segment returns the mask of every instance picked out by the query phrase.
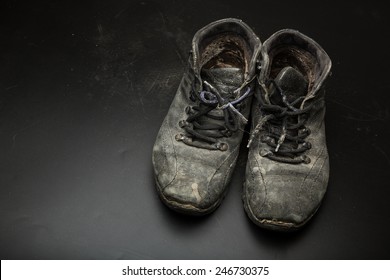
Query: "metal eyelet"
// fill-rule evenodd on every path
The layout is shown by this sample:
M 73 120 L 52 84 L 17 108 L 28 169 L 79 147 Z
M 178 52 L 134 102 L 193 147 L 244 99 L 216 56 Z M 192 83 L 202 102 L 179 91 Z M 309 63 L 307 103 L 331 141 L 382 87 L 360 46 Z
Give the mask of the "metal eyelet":
M 195 90 L 192 88 L 189 95 L 189 99 L 193 102 L 197 101 L 196 100 L 195 94 Z
M 270 137 L 265 135 L 262 135 L 260 139 L 261 142 L 264 143 L 268 143 L 266 142 L 270 140 Z
M 226 143 L 217 143 L 216 146 L 216 148 L 222 151 L 226 151 L 228 148 L 228 144 Z
M 269 136 L 266 135 L 261 137 L 261 141 L 262 143 L 271 144 L 271 145 L 275 144 L 275 139 Z
M 261 62 L 260 60 L 256 60 L 256 68 L 259 70 L 261 70 L 262 67 Z
M 179 123 L 178 123 L 181 128 L 185 128 L 183 127 L 187 126 L 187 121 L 185 120 L 180 120 Z
M 229 130 L 227 129 L 225 130 L 223 130 L 222 133 L 225 137 L 231 137 L 233 133 Z
M 175 135 L 175 140 L 178 141 L 183 141 L 186 137 L 186 136 L 180 133 Z
M 311 143 L 310 142 L 306 142 L 303 144 L 306 148 L 307 146 L 307 149 L 311 149 L 312 147 Z
M 302 159 L 303 163 L 308 164 L 312 161 L 311 160 L 308 156 L 304 155 L 303 154 Z
M 261 149 L 260 152 L 260 156 L 265 157 L 269 155 L 272 155 L 273 154 L 272 151 L 264 149 Z

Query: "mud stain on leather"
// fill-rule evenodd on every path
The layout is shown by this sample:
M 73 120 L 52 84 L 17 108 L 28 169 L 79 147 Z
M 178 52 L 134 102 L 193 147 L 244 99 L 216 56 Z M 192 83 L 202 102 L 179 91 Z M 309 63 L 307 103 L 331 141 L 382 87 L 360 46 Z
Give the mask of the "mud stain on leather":
M 198 186 L 198 184 L 197 183 L 193 183 L 191 186 L 192 190 L 192 192 L 196 198 L 197 202 L 199 203 L 201 201 L 201 197 L 199 193 Z

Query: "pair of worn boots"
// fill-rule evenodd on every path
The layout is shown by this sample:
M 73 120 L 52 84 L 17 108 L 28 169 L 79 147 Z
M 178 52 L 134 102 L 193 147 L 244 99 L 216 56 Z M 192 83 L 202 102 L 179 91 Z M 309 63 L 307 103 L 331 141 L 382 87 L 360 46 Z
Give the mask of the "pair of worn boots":
M 245 127 L 250 116 L 251 125 L 248 143 L 249 151 L 242 197 L 245 209 L 250 219 L 260 227 L 279 230 L 297 229 L 306 223 L 316 212 L 325 194 L 329 176 L 329 161 L 326 145 L 324 119 L 325 109 L 323 84 L 330 73 L 331 60 L 319 44 L 296 30 L 287 29 L 276 32 L 263 44 L 250 27 L 240 20 L 229 18 L 213 22 L 198 31 L 193 38 L 188 68 L 183 77 L 174 99 L 158 133 L 153 149 L 152 157 L 158 194 L 165 204 L 178 212 L 199 215 L 210 213 L 218 207 L 227 191 L 227 187 L 237 160 Z

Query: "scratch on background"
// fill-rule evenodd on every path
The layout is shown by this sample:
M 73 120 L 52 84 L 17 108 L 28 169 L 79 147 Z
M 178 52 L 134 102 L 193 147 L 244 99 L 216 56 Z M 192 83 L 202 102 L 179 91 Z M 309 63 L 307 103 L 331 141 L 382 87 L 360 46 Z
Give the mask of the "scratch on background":
M 387 154 L 381 147 L 374 143 L 370 145 L 377 150 L 386 160 L 389 165 L 390 163 L 390 158 Z

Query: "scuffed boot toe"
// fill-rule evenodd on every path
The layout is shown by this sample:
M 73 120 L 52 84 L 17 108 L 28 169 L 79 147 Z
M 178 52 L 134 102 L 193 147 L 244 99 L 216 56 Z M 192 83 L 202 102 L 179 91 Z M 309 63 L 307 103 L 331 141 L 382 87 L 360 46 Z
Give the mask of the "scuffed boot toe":
M 203 184 L 185 182 L 185 181 L 178 180 L 174 181 L 160 192 L 160 196 L 165 204 L 170 208 L 178 212 L 193 215 L 204 215 L 209 213 L 216 209 L 219 205 L 222 199 L 223 198 L 217 197 L 212 197 L 208 196 L 206 192 L 201 190 Z

